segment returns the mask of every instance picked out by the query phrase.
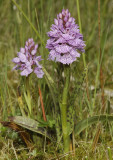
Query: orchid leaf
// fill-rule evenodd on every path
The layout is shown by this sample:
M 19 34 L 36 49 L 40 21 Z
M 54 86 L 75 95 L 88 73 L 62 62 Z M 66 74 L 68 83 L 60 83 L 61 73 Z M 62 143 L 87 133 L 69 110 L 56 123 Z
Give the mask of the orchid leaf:
M 80 123 L 79 121 L 75 127 L 75 135 L 81 134 L 79 133 L 81 132 L 85 129 L 89 127 L 89 126 L 98 122 L 111 121 L 113 121 L 113 115 L 100 115 L 98 116 L 97 114 L 96 116 L 90 117 L 84 120 L 81 120 Z
M 9 117 L 10 121 L 15 123 L 20 126 L 29 130 L 35 132 L 44 136 L 45 136 L 51 140 L 52 139 L 50 135 L 47 131 L 46 128 L 42 127 L 41 128 L 41 123 L 36 121 L 36 120 L 29 118 L 21 116 L 16 116 L 14 117 Z

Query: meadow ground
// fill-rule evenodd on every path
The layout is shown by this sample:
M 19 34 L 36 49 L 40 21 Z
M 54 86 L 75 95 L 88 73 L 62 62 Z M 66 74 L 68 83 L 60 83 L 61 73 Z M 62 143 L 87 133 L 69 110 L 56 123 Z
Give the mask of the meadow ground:
M 113 158 L 113 108 L 113 0 L 69 0 L 23 0 L 25 1 L 17 0 L 0 0 L 0 123 L 0 160 L 48 160 L 63 159 L 68 155 L 68 159 L 83 160 L 112 160 Z M 54 117 L 60 118 L 60 111 L 55 108 L 54 94 L 58 94 L 57 98 L 60 100 L 62 96 L 62 92 L 64 84 L 63 67 L 61 64 L 50 61 L 47 60 L 49 52 L 45 47 L 48 38 L 47 33 L 54 22 L 54 18 L 56 18 L 57 14 L 61 12 L 63 8 L 68 9 L 71 14 L 71 16 L 75 18 L 77 24 L 79 24 L 86 45 L 85 50 L 85 56 L 81 55 L 79 59 L 71 65 L 71 74 L 69 91 L 68 96 L 69 115 L 68 115 L 70 127 L 70 151 L 66 154 L 63 153 L 63 148 L 62 135 L 56 135 L 56 131 L 61 131 L 61 125 L 59 125 L 59 130 L 55 129 L 55 121 Z M 11 71 L 15 64 L 11 61 L 17 54 L 21 47 L 23 47 L 28 38 L 33 38 L 35 42 L 39 45 L 38 50 L 38 54 L 42 56 L 43 61 L 40 62 L 51 76 L 57 85 L 56 90 L 52 90 L 51 85 L 51 81 L 46 74 L 43 79 L 38 79 L 34 74 L 30 76 L 30 94 L 32 102 L 32 112 L 29 116 L 29 109 L 26 103 L 25 93 L 24 88 L 25 79 L 21 77 L 18 71 Z M 20 121 L 17 123 L 8 118 L 17 116 L 27 116 L 35 120 L 40 122 L 42 128 L 44 127 L 52 135 L 53 140 L 46 139 L 42 131 L 30 127 L 30 120 L 27 128 L 24 124 L 18 125 Z M 42 106 L 40 92 L 41 89 L 41 93 L 45 110 L 44 113 L 49 124 L 43 121 L 44 116 L 41 107 Z M 76 127 L 79 121 L 86 119 L 85 123 L 80 123 L 76 129 Z M 56 141 L 56 137 L 61 140 L 60 141 Z M 100 15 L 99 12 L 99 1 L 100 3 Z M 79 2 L 79 6 L 77 6 L 77 2 Z M 75 134 L 74 135 L 74 129 L 75 127 Z

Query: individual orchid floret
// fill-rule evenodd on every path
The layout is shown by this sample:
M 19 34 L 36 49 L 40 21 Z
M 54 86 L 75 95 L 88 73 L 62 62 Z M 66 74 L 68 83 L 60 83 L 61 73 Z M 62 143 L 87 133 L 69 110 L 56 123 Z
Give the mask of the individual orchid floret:
M 17 69 L 15 70 L 19 70 L 21 71 L 20 75 L 22 76 L 26 76 L 26 77 L 33 72 L 37 75 L 38 78 L 42 78 L 44 74 L 43 70 L 42 72 L 42 67 L 39 63 L 42 59 L 41 60 L 41 56 L 36 56 L 37 51 L 38 47 L 37 43 L 36 46 L 32 38 L 30 38 L 30 40 L 29 38 L 27 42 L 26 40 L 25 48 L 21 48 L 20 50 L 21 51 L 17 53 L 17 57 L 13 58 L 13 60 L 12 60 L 16 65 L 13 69 L 13 70 Z
M 57 15 L 57 19 L 54 19 L 54 23 L 51 28 L 51 31 L 47 33 L 50 38 L 51 39 L 47 40 L 46 48 L 48 48 L 50 53 L 49 52 L 49 57 L 48 59 L 53 61 L 60 62 L 64 64 L 68 64 L 68 65 L 77 60 L 77 57 L 80 57 L 80 53 L 78 51 L 84 52 L 84 50 L 85 44 L 83 40 L 83 36 L 84 35 L 80 34 L 79 28 L 77 24 L 75 24 L 75 19 L 72 17 L 71 17 L 69 12 L 68 9 L 66 10 L 63 9 L 62 12 Z

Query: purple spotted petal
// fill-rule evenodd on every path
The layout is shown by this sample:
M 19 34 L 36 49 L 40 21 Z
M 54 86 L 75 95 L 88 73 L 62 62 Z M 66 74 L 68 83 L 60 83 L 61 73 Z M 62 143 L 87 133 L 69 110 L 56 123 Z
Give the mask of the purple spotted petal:
M 27 68 L 23 70 L 20 74 L 22 76 L 26 76 L 26 77 L 34 70 L 30 69 L 27 69 Z
M 65 39 L 61 37 L 62 38 L 60 38 L 54 42 L 50 43 L 53 45 L 61 43 L 66 43 L 66 40 Z
M 75 37 L 68 34 L 62 34 L 62 36 L 64 39 L 69 41 L 70 39 L 74 39 Z
M 27 60 L 25 55 L 23 53 L 19 52 L 18 51 L 18 56 L 21 62 L 26 62 L 26 60 Z
M 64 64 L 68 64 L 68 65 L 75 61 L 76 59 L 77 58 L 72 56 L 68 53 L 64 55 L 60 58 L 60 62 Z
M 17 57 L 15 57 L 15 59 L 14 57 L 12 61 L 15 63 L 19 63 L 20 61 L 21 60 Z
M 59 61 L 60 55 L 59 53 L 54 50 L 51 50 L 49 55 L 48 59 L 53 61 L 56 60 L 54 61 Z
M 58 25 L 58 21 L 59 20 L 55 19 L 54 20 L 55 25 Z
M 57 30 L 52 31 L 48 32 L 48 36 L 54 37 L 58 37 L 58 33 Z
M 42 78 L 44 74 L 44 72 L 40 69 L 37 67 L 34 69 L 34 73 L 36 74 L 38 78 Z
M 74 57 L 80 57 L 80 53 L 79 53 L 74 49 L 72 49 L 70 53 L 71 56 Z
M 33 55 L 35 55 L 37 51 L 38 50 L 32 50 L 31 53 Z
M 63 45 L 59 45 L 55 46 L 55 48 L 56 52 L 63 53 L 71 52 L 69 51 L 73 48 L 65 44 L 61 44 Z
M 25 52 L 25 48 L 20 48 L 20 52 L 24 54 Z

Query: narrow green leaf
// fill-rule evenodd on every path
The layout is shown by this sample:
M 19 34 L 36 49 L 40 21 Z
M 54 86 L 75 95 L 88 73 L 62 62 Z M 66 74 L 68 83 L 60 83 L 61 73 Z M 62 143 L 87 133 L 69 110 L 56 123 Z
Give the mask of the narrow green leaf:
M 43 71 L 44 71 L 45 75 L 47 78 L 49 82 L 49 85 L 50 83 L 53 88 L 55 87 L 55 84 L 52 78 L 49 73 L 48 73 L 44 67 L 42 67 Z
M 81 120 L 80 123 L 79 121 L 75 127 L 75 135 L 76 135 L 80 134 L 81 130 L 82 132 L 83 130 L 91 125 L 100 121 L 102 122 L 105 121 L 113 121 L 113 116 L 111 115 L 98 115 L 100 116 L 97 115 L 92 117 L 91 117 L 84 120 Z

